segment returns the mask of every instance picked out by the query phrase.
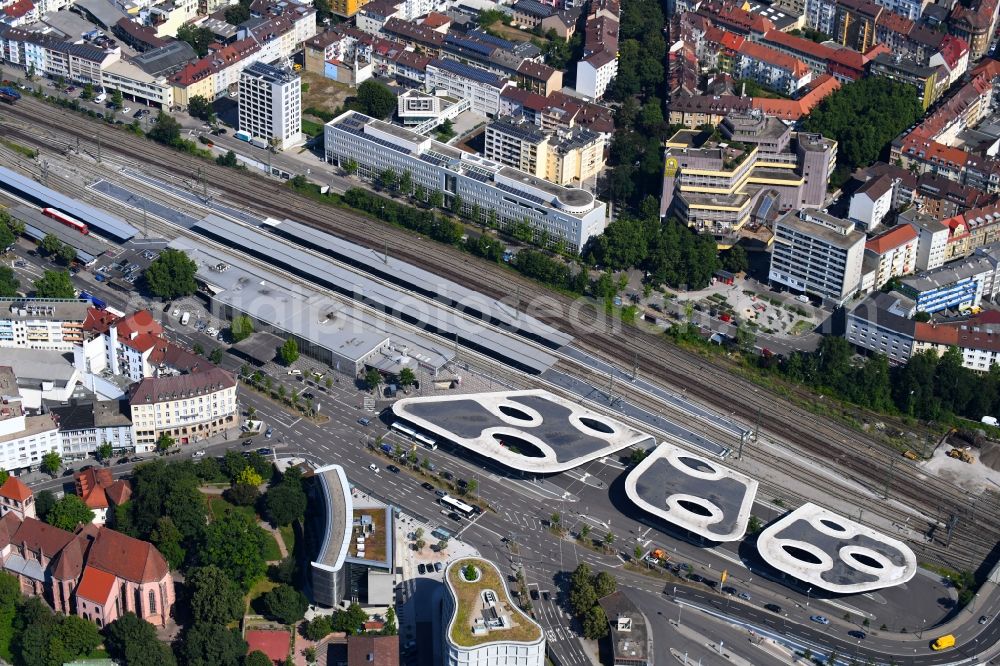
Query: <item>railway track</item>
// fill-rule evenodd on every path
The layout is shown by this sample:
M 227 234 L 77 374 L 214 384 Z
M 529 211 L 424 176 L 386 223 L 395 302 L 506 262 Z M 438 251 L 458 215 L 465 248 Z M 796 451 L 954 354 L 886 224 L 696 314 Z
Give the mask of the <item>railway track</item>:
M 752 423 L 761 409 L 763 433 L 788 442 L 820 460 L 837 458 L 832 453 L 843 452 L 839 462 L 860 482 L 876 488 L 891 473 L 894 477 L 892 494 L 933 516 L 942 503 L 962 516 L 967 494 L 961 489 L 939 479 L 927 477 L 906 461 L 884 455 L 884 447 L 862 434 L 778 400 L 772 394 L 650 334 L 630 329 L 627 336 L 615 336 L 612 327 L 597 317 L 568 323 L 564 317 L 537 310 L 532 315 L 577 337 L 579 347 L 629 368 L 637 354 L 643 359 L 643 374 L 685 391 L 719 411 Z M 289 217 L 362 244 L 372 245 L 372 221 L 367 217 L 314 203 L 272 180 L 215 166 L 77 115 L 28 98 L 11 110 L 32 127 L 45 126 L 49 136 L 44 137 L 8 123 L 7 130 L 19 138 L 60 154 L 73 149 L 79 139 L 91 145 L 100 136 L 104 153 L 113 152 L 140 163 L 145 169 L 152 165 L 174 177 L 192 180 L 196 172 L 209 179 L 212 188 L 231 201 L 277 218 Z M 379 241 L 388 242 L 391 254 L 508 303 L 514 288 L 527 295 L 540 291 L 537 285 L 501 267 L 471 271 L 469 255 L 421 239 L 408 231 L 379 224 Z M 1000 523 L 995 511 L 987 513 L 984 507 L 975 526 L 960 520 L 953 537 L 953 542 L 974 544 L 978 553 L 990 550 L 1000 536 Z M 560 312 L 569 311 L 570 300 L 563 296 L 546 294 L 547 302 L 558 304 Z M 83 122 L 87 130 L 76 129 Z M 639 401 L 633 393 L 628 400 Z

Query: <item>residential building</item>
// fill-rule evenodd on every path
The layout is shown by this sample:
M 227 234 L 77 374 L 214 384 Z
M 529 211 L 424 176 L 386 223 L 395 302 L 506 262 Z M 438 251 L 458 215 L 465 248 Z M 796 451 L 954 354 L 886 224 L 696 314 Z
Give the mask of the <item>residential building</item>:
M 618 4 L 613 4 L 591 2 L 585 22 L 585 29 L 582 58 L 577 62 L 575 90 L 590 101 L 600 100 L 605 94 L 607 87 L 618 73 L 618 49 L 619 27 Z
M 49 299 L 3 298 L 0 301 L 0 348 L 13 348 L 60 351 L 72 351 L 83 339 L 83 326 L 89 306 L 88 302 L 75 299 Z
M 669 112 L 668 121 L 671 125 L 682 125 L 693 130 L 703 125 L 708 124 L 715 126 L 720 124 L 729 113 L 747 112 L 752 106 L 752 98 L 733 95 L 683 95 L 671 100 L 668 108 Z
M 873 289 L 878 289 L 894 277 L 902 277 L 915 271 L 918 243 L 918 233 L 914 227 L 904 222 L 891 229 L 868 240 L 865 245 L 866 251 L 871 253 L 879 260 Z
M 257 61 L 242 71 L 239 88 L 239 129 L 254 137 L 262 138 L 279 150 L 284 150 L 302 142 L 301 115 L 301 77 L 292 73 Z
M 62 445 L 62 455 L 66 461 L 94 456 L 99 446 L 105 443 L 111 444 L 114 455 L 135 452 L 135 445 L 129 407 L 127 403 L 119 400 L 97 400 L 93 402 L 80 402 L 72 399 L 69 404 L 49 407 L 59 429 Z
M 605 140 L 601 135 L 581 127 L 546 131 L 530 123 L 501 119 L 489 124 L 486 130 L 484 156 L 489 159 L 561 185 L 579 184 L 596 177 L 604 168 Z
M 794 122 L 806 116 L 826 97 L 840 88 L 841 84 L 838 79 L 830 74 L 822 74 L 812 79 L 804 88 L 800 89 L 797 99 L 777 99 L 765 97 L 754 97 L 751 102 L 752 108 L 756 109 L 767 115 L 788 122 Z
M 996 294 L 995 277 L 996 266 L 991 255 L 977 254 L 963 261 L 951 263 L 926 272 L 904 278 L 900 281 L 899 292 L 915 301 L 917 311 L 931 314 L 945 310 L 964 311 L 978 308 L 983 298 L 991 299 Z
M 948 20 L 948 27 L 951 34 L 963 38 L 969 46 L 970 60 L 977 61 L 986 54 L 997 28 L 998 12 L 1000 5 L 997 0 L 980 0 L 966 4 L 959 2 L 952 5 L 952 10 Z
M 868 180 L 851 196 L 848 215 L 849 219 L 864 230 L 871 230 L 878 226 L 891 209 L 893 198 L 893 179 L 887 175 L 881 175 Z
M 942 41 L 940 49 L 929 57 L 928 65 L 934 67 L 945 67 L 948 72 L 947 82 L 945 88 L 949 87 L 963 76 L 968 68 L 970 53 L 968 45 L 963 38 L 952 35 L 946 35 Z
M 992 366 L 1000 362 L 1000 313 L 994 310 L 988 310 L 979 315 L 963 321 L 937 324 L 933 323 L 917 323 L 913 349 L 913 353 L 924 351 L 934 351 L 940 356 L 954 346 L 961 352 L 963 367 L 982 373 L 989 372 Z
M 32 0 L 15 0 L 11 2 L 4 3 L 0 8 L 0 22 L 13 27 L 18 27 L 30 25 L 39 20 L 39 15 L 37 7 Z
M 784 53 L 750 41 L 744 41 L 737 51 L 738 58 L 734 65 L 735 76 L 752 80 L 765 87 L 790 96 L 808 83 L 812 77 L 812 72 L 805 63 Z
M 448 564 L 444 576 L 445 591 L 443 607 L 443 627 L 444 665 L 449 666 L 545 666 L 545 637 L 541 627 L 515 604 L 510 597 L 502 574 L 495 564 L 484 559 L 468 557 L 455 560 Z M 467 571 L 475 576 L 470 580 Z
M 367 0 L 333 0 L 330 4 L 330 11 L 338 16 L 349 19 L 355 16 L 361 8 L 367 4 Z
M 104 527 L 88 524 L 73 533 L 44 523 L 33 517 L 20 519 L 12 512 L 0 517 L 0 564 L 5 572 L 17 577 L 23 594 L 41 597 L 58 612 L 76 615 L 103 627 L 129 611 L 159 628 L 167 625 L 175 599 L 173 580 L 166 562 L 155 546 Z
M 940 221 L 949 231 L 944 257 L 945 262 L 966 257 L 977 249 L 1000 241 L 1000 204 L 993 204 L 981 208 L 971 209 L 947 219 Z
M 391 18 L 398 18 L 404 20 L 410 20 L 405 14 L 405 3 L 399 0 L 371 0 L 359 9 L 355 17 L 356 26 L 360 30 L 373 35 L 380 33 L 384 24 Z
M 76 493 L 94 514 L 92 524 L 101 525 L 114 522 L 114 509 L 128 501 L 132 495 L 131 485 L 124 479 L 114 480 L 111 469 L 104 467 L 91 467 L 83 471 L 74 473 L 74 481 Z
M 863 53 L 869 51 L 876 43 L 876 25 L 884 9 L 871 0 L 837 0 L 836 11 L 834 18 L 832 34 L 836 43 Z
M 430 91 L 442 90 L 449 96 L 471 101 L 473 111 L 482 115 L 495 116 L 499 115 L 500 95 L 510 83 L 505 78 L 481 68 L 461 63 L 455 60 L 437 58 L 429 62 L 426 69 L 426 89 Z
M 877 4 L 889 11 L 913 21 L 919 21 L 922 15 L 924 7 L 930 3 L 930 0 L 875 0 Z
M 620 589 L 598 600 L 599 604 L 603 610 L 609 625 L 612 650 L 611 666 L 653 666 L 653 637 L 647 626 L 644 614 Z
M 819 207 L 824 205 L 828 180 L 835 164 L 837 143 L 819 135 L 793 131 L 787 125 L 756 110 L 745 113 L 731 113 L 719 126 L 723 141 L 705 141 L 704 132 L 682 129 L 666 142 L 664 179 L 660 215 L 672 214 L 699 231 L 714 234 L 722 248 L 734 244 L 745 226 L 769 225 L 772 214 L 803 207 Z
M 859 348 L 885 355 L 891 364 L 904 364 L 913 352 L 915 321 L 911 318 L 915 312 L 915 303 L 895 293 L 888 294 L 877 291 L 868 296 L 856 306 L 847 312 L 845 334 L 847 341 Z
M 42 455 L 49 452 L 61 452 L 61 441 L 58 428 L 51 414 L 29 415 L 26 411 L 13 369 L 8 366 L 0 366 L 0 428 L 0 467 L 12 473 L 37 467 L 41 462 Z
M 9 475 L 7 479 L 0 487 L 0 518 L 12 512 L 20 521 L 26 518 L 36 518 L 36 510 L 32 491 L 17 477 Z
M 769 275 L 770 282 L 799 292 L 813 294 L 838 305 L 843 304 L 860 286 L 865 235 L 855 230 L 853 223 L 815 210 L 802 210 L 787 213 L 775 223 Z
M 899 214 L 899 222 L 911 225 L 918 234 L 917 249 L 917 254 L 915 262 L 915 271 L 923 272 L 935 269 L 944 264 L 950 228 L 943 224 L 932 216 L 926 215 L 914 209 L 910 209 Z
M 458 150 L 406 129 L 353 112 L 346 112 L 326 125 L 325 132 L 326 161 L 340 166 L 352 159 L 358 166 L 358 175 L 366 179 L 374 179 L 388 168 L 398 173 L 409 172 L 415 186 L 423 187 L 427 192 L 441 191 L 448 200 L 457 195 L 468 210 L 495 211 L 498 224 L 502 227 L 527 223 L 536 236 L 562 240 L 570 252 L 577 252 L 589 238 L 602 232 L 606 223 L 605 204 L 583 189 L 561 186 L 508 166 L 503 166 L 467 152 Z
M 380 636 L 381 635 L 365 634 L 347 636 L 347 666 L 400 666 L 399 648 L 401 643 L 396 636 Z
M 188 444 L 227 432 L 238 425 L 238 405 L 236 397 L 236 383 L 232 375 L 220 368 L 212 367 L 193 374 L 165 377 L 147 377 L 132 387 L 128 396 L 137 451 L 153 451 L 157 440 L 162 434 L 171 437 L 179 444 Z
M 806 11 L 805 15 L 806 23 L 809 27 L 825 34 L 829 35 L 833 35 L 837 9 L 837 4 L 836 0 L 806 0 Z

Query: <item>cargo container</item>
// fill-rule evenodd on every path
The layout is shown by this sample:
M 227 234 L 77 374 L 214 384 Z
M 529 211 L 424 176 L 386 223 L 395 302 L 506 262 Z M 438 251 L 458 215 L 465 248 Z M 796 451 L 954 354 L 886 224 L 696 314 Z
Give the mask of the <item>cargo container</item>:
M 247 142 L 251 142 L 251 135 L 244 131 L 238 131 L 234 133 L 234 138 L 235 138 L 241 141 Z

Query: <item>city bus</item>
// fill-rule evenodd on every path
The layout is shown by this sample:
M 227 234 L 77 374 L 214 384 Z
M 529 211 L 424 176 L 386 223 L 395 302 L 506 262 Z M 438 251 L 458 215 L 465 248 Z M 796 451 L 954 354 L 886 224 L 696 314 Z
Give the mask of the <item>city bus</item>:
M 460 514 L 466 518 L 472 518 L 477 512 L 476 508 L 457 499 L 449 495 L 445 495 L 438 500 L 440 504 Z
M 437 450 L 437 445 L 434 439 L 420 433 L 399 421 L 395 421 L 391 426 L 391 429 L 412 439 L 423 444 L 423 445 L 432 450 Z

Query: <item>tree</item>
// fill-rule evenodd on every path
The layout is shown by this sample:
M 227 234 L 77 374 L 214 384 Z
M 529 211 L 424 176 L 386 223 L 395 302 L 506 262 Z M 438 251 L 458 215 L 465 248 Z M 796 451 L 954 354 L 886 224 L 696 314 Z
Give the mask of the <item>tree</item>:
M 158 640 L 154 626 L 139 618 L 133 612 L 127 612 L 104 628 L 105 646 L 111 657 L 129 666 L 176 666 L 176 661 L 168 646 Z
M 606 548 L 610 548 L 613 544 L 615 540 L 615 537 L 613 533 L 609 531 L 604 536 L 603 542 Z
M 260 492 L 257 486 L 246 484 L 235 484 L 224 492 L 225 499 L 236 506 L 254 506 L 260 497 Z
M 364 377 L 368 390 L 375 391 L 382 382 L 382 375 L 377 369 L 371 368 L 366 373 Z
M 239 342 L 245 339 L 254 333 L 254 326 L 252 320 L 247 315 L 239 315 L 233 319 L 230 328 L 230 332 L 234 342 Z
M 281 526 L 288 525 L 304 516 L 307 503 L 307 498 L 301 486 L 297 488 L 293 484 L 280 483 L 269 489 L 264 500 L 267 514 L 273 524 Z
M 47 233 L 39 244 L 38 247 L 41 252 L 46 255 L 54 255 L 62 248 L 63 244 L 53 233 Z
M 474 496 L 478 488 L 478 483 L 476 479 L 471 479 L 467 481 L 465 488 L 465 493 L 469 495 Z
M 216 347 L 210 352 L 208 356 L 208 360 L 217 365 L 222 362 L 223 355 L 222 348 Z
M 422 551 L 425 546 L 426 546 L 426 542 L 421 538 L 417 538 L 414 542 L 414 547 L 418 552 Z
M 582 630 L 585 637 L 592 640 L 596 640 L 602 638 L 607 635 L 609 631 L 607 618 L 602 608 L 598 605 L 594 605 L 587 610 L 583 615 L 581 619 Z
M 60 454 L 55 451 L 49 451 L 43 455 L 40 466 L 40 470 L 45 473 L 52 475 L 54 475 L 62 465 L 62 460 Z
M 204 348 L 199 342 L 195 342 L 192 348 L 193 353 L 200 356 L 204 354 Z
M 243 661 L 243 666 L 273 666 L 273 663 L 266 653 L 259 650 L 254 650 L 245 657 Z
M 240 666 L 248 646 L 236 629 L 229 629 L 219 624 L 196 624 L 188 629 L 179 645 L 179 653 L 183 661 L 189 666 Z
M 359 166 L 356 160 L 352 158 L 346 161 L 343 165 L 343 169 L 347 175 L 354 175 L 357 171 Z
M 390 191 L 396 188 L 398 181 L 398 177 L 394 169 L 388 168 L 379 174 L 379 182 L 382 187 Z
M 34 281 L 35 297 L 40 298 L 71 299 L 75 297 L 76 291 L 72 283 L 69 273 L 66 271 L 60 271 L 46 270 L 41 278 Z
M 85 100 L 89 100 L 94 98 L 94 85 L 88 81 L 84 85 L 81 91 L 80 98 Z
M 434 191 L 430 193 L 428 200 L 429 205 L 435 208 L 439 208 L 443 207 L 444 203 L 444 195 L 442 191 L 438 190 L 434 190 Z
M 108 461 L 113 455 L 113 447 L 109 442 L 104 442 L 97 447 L 95 453 L 97 460 L 102 461 Z
M 54 506 L 57 500 L 53 492 L 48 490 L 41 490 L 35 497 L 35 509 L 38 519 L 45 521 L 48 514 Z
M 637 561 L 642 559 L 645 552 L 641 545 L 636 545 L 633 552 L 633 559 Z
M 56 502 L 46 517 L 46 522 L 55 527 L 69 531 L 74 531 L 79 525 L 90 523 L 94 518 L 95 514 L 78 495 L 68 494 Z
M 599 572 L 594 578 L 593 587 L 598 599 L 602 598 L 616 591 L 617 585 L 616 579 L 606 572 Z
M 17 296 L 20 289 L 20 283 L 14 271 L 10 266 L 4 265 L 0 265 L 0 297 L 13 297 Z M 0 242 L 1 247 L 3 242 Z
M 207 55 L 208 45 L 215 41 L 215 37 L 212 31 L 206 27 L 196 27 L 190 24 L 186 24 L 177 29 L 176 35 L 177 39 L 189 43 L 200 58 Z
M 254 487 L 260 486 L 263 482 L 263 478 L 257 471 L 250 467 L 246 467 L 238 473 L 234 483 L 236 485 L 248 485 Z
M 239 584 L 243 590 L 249 590 L 253 583 L 263 577 L 266 571 L 266 563 L 264 559 L 265 546 L 269 535 L 260 528 L 252 517 L 240 512 L 230 511 L 221 518 L 211 523 L 205 530 L 204 547 L 201 552 L 201 560 L 204 565 L 214 565 Z
M 552 513 L 550 517 L 550 522 L 552 526 L 558 528 L 560 524 L 561 520 L 561 515 L 558 513 Z
M 188 573 L 185 581 L 190 595 L 190 606 L 194 623 L 220 624 L 225 625 L 242 617 L 245 609 L 244 597 L 238 585 L 222 570 L 214 566 L 206 566 L 193 569 Z
M 363 625 L 369 618 L 368 614 L 358 603 L 354 602 L 345 610 L 334 613 L 332 620 L 332 631 L 341 631 L 351 634 L 357 634 L 363 632 Z
M 751 534 L 755 534 L 763 528 L 763 524 L 761 520 L 756 515 L 751 515 L 748 521 L 747 531 Z
M 160 252 L 159 256 L 151 263 L 144 273 L 145 280 L 151 292 L 157 296 L 166 299 L 173 299 L 194 294 L 197 289 L 195 278 L 197 266 L 183 251 L 172 248 L 168 248 Z
M 219 155 L 216 158 L 216 163 L 221 166 L 235 168 L 239 166 L 237 156 L 233 150 L 227 150 L 225 154 Z
M 596 606 L 598 598 L 595 592 L 590 567 L 582 562 L 570 575 L 570 581 L 569 602 L 574 614 L 581 618 L 591 607 Z
M 581 539 L 585 539 L 589 536 L 591 529 L 586 523 L 581 527 L 580 534 Z
M 389 606 L 386 611 L 384 627 L 381 633 L 383 635 L 392 636 L 398 634 L 398 628 L 397 624 L 396 613 L 393 607 Z
M 399 384 L 404 387 L 408 387 L 414 385 L 416 381 L 416 376 L 413 370 L 409 368 L 403 368 L 399 374 Z
M 285 624 L 295 624 L 303 618 L 309 603 L 306 597 L 299 591 L 289 585 L 280 585 L 263 596 L 263 603 L 266 614 L 270 619 L 274 619 Z
M 297 343 L 294 338 L 288 338 L 283 344 L 279 350 L 279 357 L 284 365 L 288 366 L 295 362 L 299 357 L 300 355 Z
M 413 184 L 412 175 L 409 170 L 404 170 L 400 176 L 398 190 L 405 195 L 409 196 L 413 190 Z
M 201 95 L 194 95 L 188 99 L 188 113 L 192 116 L 207 121 L 214 114 L 214 110 L 211 101 Z
M 380 119 L 385 119 L 394 112 L 397 106 L 396 96 L 387 86 L 373 79 L 368 79 L 358 87 L 357 100 L 361 107 L 362 112 L 370 116 Z
M 443 552 L 448 549 L 449 543 L 448 539 L 440 539 L 437 544 L 437 549 L 439 552 Z
M 181 127 L 179 122 L 174 118 L 161 110 L 147 136 L 152 140 L 162 144 L 172 146 L 177 145 L 181 138 Z
M 175 439 L 166 433 L 161 433 L 161 434 L 156 441 L 156 447 L 157 451 L 164 452 L 175 446 Z
M 721 258 L 723 268 L 728 271 L 734 273 L 746 272 L 749 268 L 749 259 L 745 249 L 740 245 L 735 245 L 722 253 Z
M 112 91 L 109 101 L 111 105 L 116 109 L 120 109 L 124 107 L 124 99 L 123 95 L 121 91 L 116 89 Z
M 156 526 L 150 534 L 150 540 L 157 548 L 167 561 L 171 569 L 177 569 L 183 564 L 186 553 L 181 544 L 183 536 L 172 519 L 168 516 L 163 516 L 157 521 Z

